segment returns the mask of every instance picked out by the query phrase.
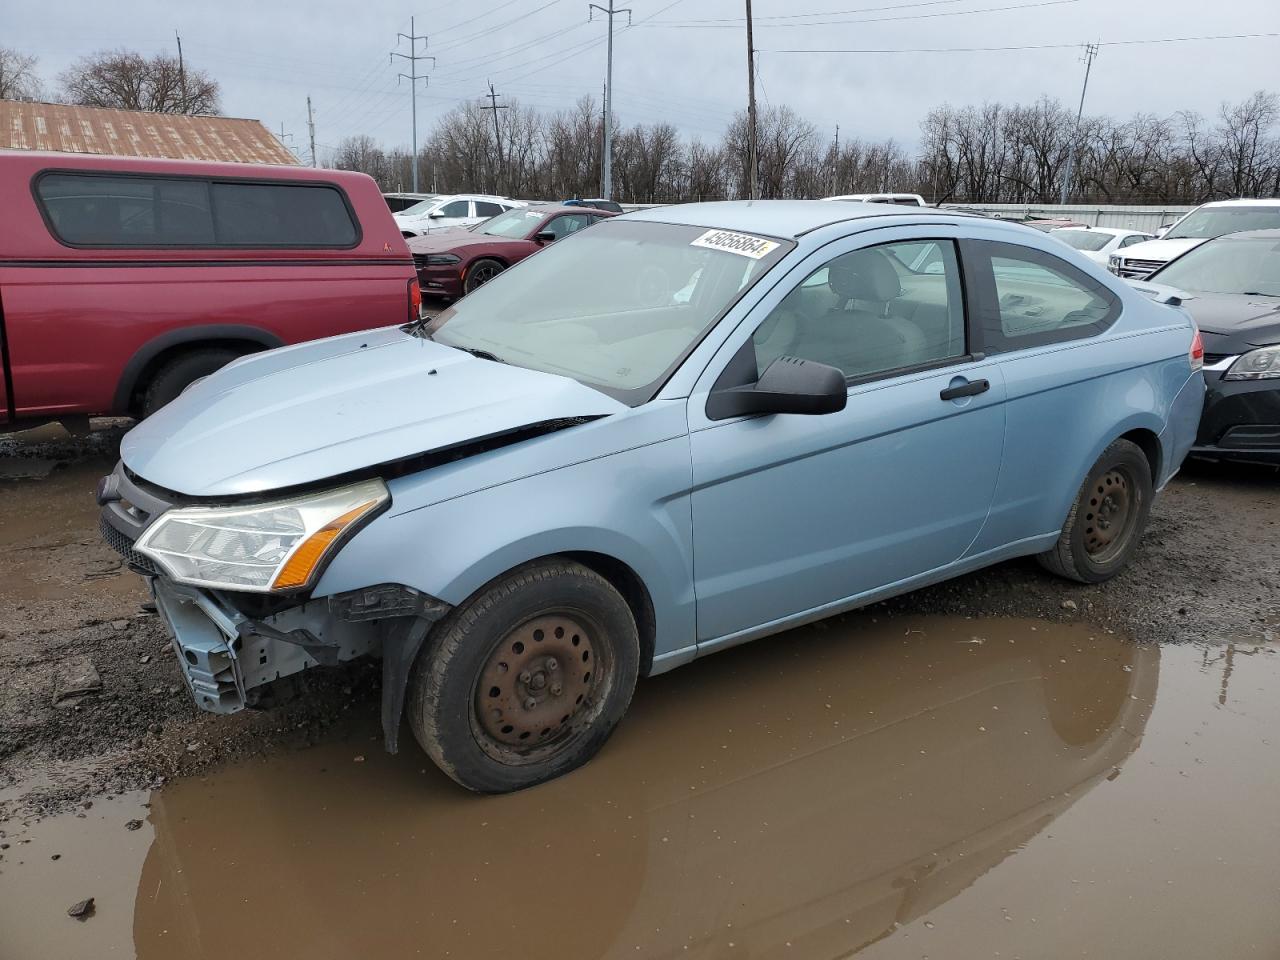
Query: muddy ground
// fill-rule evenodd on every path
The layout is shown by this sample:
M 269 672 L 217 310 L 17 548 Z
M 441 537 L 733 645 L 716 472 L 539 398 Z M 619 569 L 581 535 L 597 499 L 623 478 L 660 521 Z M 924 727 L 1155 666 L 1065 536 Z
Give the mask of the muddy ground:
M 367 663 L 307 674 L 293 695 L 270 709 L 217 718 L 196 711 L 182 683 L 158 616 L 145 608 L 143 584 L 98 537 L 94 483 L 111 468 L 122 426 L 105 421 L 88 438 L 73 439 L 54 428 L 0 443 L 0 777 L 0 818 L 38 818 L 104 795 L 158 786 L 177 776 L 200 773 L 229 760 L 326 740 L 326 729 L 348 715 L 376 715 L 379 671 Z M 1280 609 L 1280 482 L 1275 470 L 1192 465 L 1169 488 L 1154 509 L 1142 551 L 1128 573 L 1101 587 L 1082 587 L 1047 576 L 1033 561 L 1012 562 L 880 605 L 874 609 L 893 617 L 933 614 L 1087 622 L 1147 644 L 1262 637 Z

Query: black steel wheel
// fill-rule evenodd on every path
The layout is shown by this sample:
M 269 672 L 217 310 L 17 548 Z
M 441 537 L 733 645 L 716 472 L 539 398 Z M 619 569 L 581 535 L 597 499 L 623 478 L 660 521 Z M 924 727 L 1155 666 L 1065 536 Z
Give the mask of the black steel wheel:
M 412 677 L 408 719 L 418 741 L 442 770 L 463 786 L 484 793 L 510 792 L 557 777 L 587 762 L 602 746 L 629 705 L 639 669 L 639 642 L 635 621 L 625 600 L 606 579 L 571 560 L 551 559 L 524 566 L 488 584 L 436 627 Z

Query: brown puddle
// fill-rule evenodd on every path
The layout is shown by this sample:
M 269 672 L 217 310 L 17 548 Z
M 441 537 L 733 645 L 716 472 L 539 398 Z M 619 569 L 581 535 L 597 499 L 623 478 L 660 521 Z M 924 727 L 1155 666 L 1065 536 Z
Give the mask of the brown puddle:
M 156 793 L 142 831 L 124 830 L 131 811 L 116 804 L 10 831 L 0 868 L 0 958 L 93 957 L 523 958 L 670 957 L 1275 957 L 1280 950 L 1280 653 L 1267 645 L 1136 646 L 1092 627 L 1004 620 L 888 619 L 863 613 L 732 651 L 641 685 L 630 715 L 596 761 L 565 779 L 510 797 L 467 795 L 431 767 L 411 742 L 398 758 L 382 754 L 372 722 L 323 747 L 242 765 Z M 78 924 L 64 910 L 83 897 L 97 896 L 97 915 Z

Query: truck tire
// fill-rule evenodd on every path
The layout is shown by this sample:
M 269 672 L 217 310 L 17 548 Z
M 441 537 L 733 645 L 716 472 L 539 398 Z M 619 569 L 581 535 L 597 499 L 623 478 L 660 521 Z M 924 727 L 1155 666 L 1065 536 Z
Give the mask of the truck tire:
M 638 675 L 639 643 L 635 620 L 625 600 L 607 580 L 580 564 L 556 558 L 527 564 L 488 584 L 437 626 L 411 677 L 408 719 L 417 740 L 440 768 L 463 787 L 482 793 L 507 793 L 553 779 L 587 762 L 604 744 L 629 705 Z
M 1141 449 L 1129 440 L 1117 439 L 1105 449 L 1080 488 L 1056 544 L 1037 558 L 1044 568 L 1060 576 L 1084 583 L 1100 583 L 1113 577 L 1125 567 L 1136 550 L 1148 518 L 1153 498 L 1153 484 L 1150 465 Z
M 191 383 L 214 372 L 243 354 L 231 348 L 207 347 L 193 350 L 181 354 L 160 367 L 145 388 L 140 411 L 142 418 L 148 417 L 175 398 Z

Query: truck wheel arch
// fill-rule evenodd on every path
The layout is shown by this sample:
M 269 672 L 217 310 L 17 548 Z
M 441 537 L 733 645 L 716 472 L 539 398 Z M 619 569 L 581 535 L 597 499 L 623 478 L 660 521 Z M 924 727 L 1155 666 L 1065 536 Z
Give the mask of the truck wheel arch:
M 137 395 L 157 370 L 182 351 L 216 346 L 235 348 L 247 353 L 284 346 L 285 342 L 276 335 L 257 327 L 233 324 L 218 324 L 183 328 L 169 331 L 154 338 L 138 349 L 125 365 L 117 385 L 112 405 L 112 412 L 119 415 L 131 415 L 135 413 Z

